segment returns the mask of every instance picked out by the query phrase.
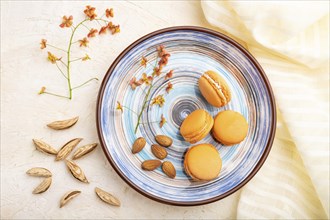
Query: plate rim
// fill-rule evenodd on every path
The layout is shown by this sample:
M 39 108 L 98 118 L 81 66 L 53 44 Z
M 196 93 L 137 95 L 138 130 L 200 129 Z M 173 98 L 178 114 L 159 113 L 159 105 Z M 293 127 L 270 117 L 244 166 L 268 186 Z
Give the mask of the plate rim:
M 202 27 L 196 26 L 173 26 L 154 31 L 141 37 L 132 43 L 120 53 L 110 66 L 102 80 L 97 99 L 96 110 L 96 124 L 98 136 L 104 153 L 112 167 L 121 178 L 123 180 L 132 188 L 136 191 L 148 198 L 161 203 L 178 206 L 192 206 L 203 205 L 218 201 L 234 193 L 241 188 L 253 178 L 260 169 L 266 160 L 272 147 L 275 135 L 277 119 L 275 99 L 271 85 L 262 67 L 250 52 L 246 50 L 243 46 L 233 39 L 217 31 Z M 205 200 L 188 202 L 176 201 L 166 199 L 155 196 L 147 192 L 142 190 L 131 181 L 117 166 L 113 160 L 109 151 L 107 150 L 104 138 L 101 131 L 101 112 L 102 100 L 107 83 L 114 69 L 122 58 L 134 47 L 145 40 L 156 35 L 168 32 L 177 31 L 181 31 L 179 30 L 198 31 L 213 35 L 231 43 L 241 51 L 255 66 L 259 72 L 264 82 L 269 93 L 273 120 L 270 133 L 270 137 L 267 142 L 265 150 L 257 164 L 248 176 L 240 183 L 232 189 L 223 194 Z

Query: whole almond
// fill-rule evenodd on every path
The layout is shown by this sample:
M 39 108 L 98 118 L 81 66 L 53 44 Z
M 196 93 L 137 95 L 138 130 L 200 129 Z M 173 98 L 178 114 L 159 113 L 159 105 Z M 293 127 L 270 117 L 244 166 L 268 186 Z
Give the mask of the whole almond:
M 162 160 L 163 159 L 167 157 L 167 153 L 166 149 L 158 145 L 155 144 L 151 146 L 151 150 L 155 157 L 157 157 L 157 158 Z
M 57 161 L 61 160 L 67 157 L 72 151 L 79 143 L 82 139 L 83 138 L 76 138 L 71 140 L 65 144 L 64 145 L 59 151 L 57 154 L 56 158 L 54 159 Z
M 67 119 L 68 120 L 55 121 L 51 123 L 47 124 L 48 127 L 53 129 L 56 130 L 61 130 L 69 128 L 73 126 L 78 121 L 79 117 L 73 117 L 75 118 Z
M 162 146 L 167 147 L 171 146 L 173 142 L 171 138 L 167 136 L 163 135 L 157 135 L 155 138 L 155 139 L 159 145 L 160 144 Z
M 147 160 L 143 162 L 141 166 L 143 170 L 151 171 L 156 169 L 157 168 L 162 164 L 161 161 L 157 160 Z
M 162 168 L 163 172 L 169 177 L 173 179 L 174 179 L 176 175 L 176 171 L 174 166 L 173 165 L 170 161 L 165 161 L 164 163 L 163 161 Z
M 144 148 L 146 144 L 146 140 L 142 137 L 138 137 L 140 138 L 137 138 L 133 144 L 132 149 L 132 153 L 134 154 L 139 152 Z
M 35 139 L 32 139 L 34 143 L 37 150 L 41 152 L 49 154 L 53 154 L 55 155 L 57 154 L 57 150 L 56 150 L 48 144 L 43 141 Z

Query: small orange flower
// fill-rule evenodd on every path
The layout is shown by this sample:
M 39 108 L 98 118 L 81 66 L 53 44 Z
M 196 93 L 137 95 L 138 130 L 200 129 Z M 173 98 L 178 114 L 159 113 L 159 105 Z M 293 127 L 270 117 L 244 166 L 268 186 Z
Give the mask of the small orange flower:
M 160 58 L 164 56 L 168 56 L 171 54 L 168 53 L 163 45 L 159 45 L 161 46 L 157 46 L 157 48 L 156 48 L 158 53 L 158 57 L 160 57 Z
M 161 116 L 161 120 L 159 124 L 159 125 L 161 129 L 166 122 L 167 122 L 164 116 L 163 117 L 163 113 Z
M 143 84 L 144 82 L 146 85 L 150 85 L 153 79 L 153 77 L 152 76 L 148 76 L 146 75 L 148 74 L 144 73 L 143 72 L 142 77 L 139 81 L 141 80 Z
M 137 81 L 136 82 L 136 77 L 134 77 L 130 80 L 129 84 L 134 91 L 136 88 L 137 87 L 141 85 L 142 85 L 143 82 L 141 80 Z
M 40 95 L 41 94 L 45 93 L 46 87 L 42 87 L 38 94 Z
M 42 49 L 46 48 L 46 47 L 47 43 L 46 45 L 47 41 L 46 39 L 42 39 L 40 45 L 41 45 L 40 48 Z
M 158 64 L 160 68 L 166 65 L 167 65 L 169 57 L 170 57 L 170 54 L 168 53 L 163 45 L 161 45 L 157 47 L 158 54 L 158 58 L 159 57 L 161 58 L 158 63 Z
M 171 78 L 173 75 L 173 70 L 171 70 L 166 74 L 165 79 L 165 80 Z
M 98 33 L 98 31 L 99 30 L 95 29 L 92 28 L 88 34 L 87 36 L 88 38 L 95 37 L 96 33 Z
M 71 27 L 71 26 L 73 22 L 72 19 L 73 21 L 73 17 L 72 15 L 68 17 L 67 16 L 63 16 L 62 21 L 62 22 L 59 26 L 62 28 L 67 27 Z
M 90 60 L 91 59 L 88 55 L 87 53 L 82 59 L 82 61 Z
M 155 75 L 158 76 L 162 73 L 161 72 L 162 68 L 160 67 L 155 67 L 152 75 L 155 76 Z
M 162 67 L 166 65 L 167 65 L 170 55 L 171 54 L 166 54 L 162 56 L 158 63 L 159 66 Z
M 115 25 L 113 29 L 111 29 L 112 34 L 120 33 L 120 25 Z
M 95 7 L 92 7 L 88 5 L 84 11 L 84 13 L 85 13 L 88 18 L 89 16 L 90 20 L 91 20 L 95 19 L 97 15 L 95 12 L 96 8 L 95 10 Z
M 50 52 L 48 52 L 48 57 L 47 57 L 50 62 L 54 64 L 57 63 L 55 62 L 61 59 L 59 58 L 58 58 L 53 54 Z
M 117 101 L 117 105 L 116 110 L 121 110 L 119 111 L 123 112 L 123 107 L 119 101 Z
M 107 25 L 112 34 L 115 34 L 120 32 L 120 25 L 115 25 L 111 22 L 109 22 L 108 25 Z
M 146 67 L 147 63 L 147 58 L 143 56 L 140 64 L 142 64 L 140 65 Z
M 152 99 L 152 101 L 151 105 L 155 105 L 153 104 L 159 105 L 159 107 L 162 107 L 164 105 L 165 101 L 164 97 L 162 96 L 164 95 L 158 95 L 158 96 Z
M 170 82 L 169 82 L 166 88 L 166 92 L 169 93 L 173 88 L 173 84 Z
M 114 12 L 113 8 L 109 8 L 111 9 L 106 9 L 105 14 L 106 12 L 106 17 L 109 18 L 110 17 L 114 17 Z
M 89 42 L 87 38 L 85 37 L 81 40 L 79 40 L 80 46 L 80 47 L 85 46 L 83 47 L 87 47 L 87 45 Z
M 99 34 L 105 34 L 107 29 L 107 26 L 103 26 L 102 28 L 101 26 L 101 30 L 100 28 Z

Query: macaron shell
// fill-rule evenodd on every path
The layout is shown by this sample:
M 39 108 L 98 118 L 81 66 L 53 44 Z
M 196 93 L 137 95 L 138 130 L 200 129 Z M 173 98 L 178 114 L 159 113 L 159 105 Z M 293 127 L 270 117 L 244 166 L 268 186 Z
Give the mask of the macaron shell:
M 247 135 L 248 129 L 248 124 L 244 116 L 237 112 L 229 110 L 228 110 L 218 113 L 218 114 L 215 118 L 214 122 L 214 126 L 212 132 L 213 136 L 220 142 L 224 144 L 229 146 L 232 145 L 237 144 L 244 140 Z
M 185 169 L 190 176 L 194 179 L 201 180 L 205 180 L 209 181 L 215 178 L 219 175 L 222 165 L 222 161 L 219 153 L 213 145 L 209 144 L 202 144 L 191 147 L 186 154 L 184 163 Z
M 221 107 L 225 105 L 230 101 L 231 97 L 231 93 L 228 85 L 224 79 L 219 75 L 216 73 L 212 71 L 206 71 L 200 78 L 198 84 L 199 84 L 199 88 L 203 96 L 209 103 L 210 104 L 216 107 Z M 218 86 L 215 85 L 217 84 Z
M 182 135 L 183 136 L 190 136 L 195 132 L 199 131 L 205 126 L 206 116 L 207 118 L 207 113 L 206 111 L 202 109 L 198 109 L 189 114 L 182 123 L 180 128 L 180 132 Z
M 193 144 L 201 140 L 207 136 L 212 129 L 212 128 L 214 124 L 214 120 L 212 116 L 208 114 L 206 120 L 204 129 L 201 130 L 196 136 L 192 137 L 188 140 L 187 141 L 192 144 Z
M 223 105 L 221 100 L 216 91 L 210 84 L 206 78 L 202 77 L 201 76 L 198 82 L 199 86 L 199 88 L 203 96 L 207 101 L 207 102 L 213 106 L 217 107 L 221 107 Z
M 209 75 L 208 76 L 218 83 L 221 86 L 223 94 L 225 95 L 227 102 L 228 103 L 231 99 L 231 92 L 227 83 L 220 75 L 213 71 L 208 71 L 204 73 Z
M 187 142 L 191 143 L 195 143 L 203 139 L 210 132 L 212 128 L 214 123 L 214 119 L 212 117 L 209 113 L 202 109 L 198 109 L 193 112 L 189 115 L 187 117 L 183 122 L 180 128 L 180 132 L 181 134 Z
M 187 160 L 184 160 L 184 169 L 185 173 L 189 176 L 194 180 L 196 181 L 200 181 L 200 180 L 193 176 L 189 170 L 187 163 Z

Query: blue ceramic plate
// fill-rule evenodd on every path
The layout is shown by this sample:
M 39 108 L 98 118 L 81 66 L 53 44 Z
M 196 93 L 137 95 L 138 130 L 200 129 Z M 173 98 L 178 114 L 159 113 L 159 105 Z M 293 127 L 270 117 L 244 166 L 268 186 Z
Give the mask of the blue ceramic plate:
M 239 189 L 253 177 L 263 164 L 270 150 L 274 137 L 276 121 L 275 103 L 270 85 L 262 69 L 255 59 L 245 49 L 232 39 L 217 32 L 203 28 L 191 27 L 173 27 L 154 32 L 143 37 L 135 42 L 123 51 L 110 67 L 104 79 L 99 93 L 97 109 L 97 124 L 99 136 L 105 153 L 111 164 L 118 174 L 133 188 L 144 195 L 152 199 L 169 204 L 178 205 L 198 205 L 212 202 L 225 197 Z M 239 144 L 229 147 L 224 146 L 217 142 L 209 135 L 199 143 L 210 143 L 217 147 L 223 161 L 223 166 L 219 177 L 209 182 L 195 182 L 184 172 L 183 165 L 184 152 L 192 145 L 184 141 L 179 132 L 180 124 L 189 113 L 200 108 L 205 109 L 214 117 L 218 112 L 229 109 L 239 112 L 244 115 L 249 124 L 249 131 L 245 140 Z M 117 101 L 137 112 L 141 109 L 145 95 L 146 84 L 134 90 L 129 86 L 129 82 L 133 77 L 140 78 L 144 72 L 151 73 L 157 56 L 156 49 L 158 45 L 163 45 L 171 55 L 168 63 L 162 71 L 174 70 L 173 77 L 165 80 L 163 76 L 155 78 L 150 95 L 150 100 L 159 95 L 164 94 L 165 102 L 163 107 L 148 105 L 141 118 L 143 124 L 138 127 L 137 133 L 133 132 L 138 116 L 126 109 L 122 113 L 116 109 Z M 198 88 L 198 79 L 207 70 L 217 71 L 228 83 L 232 93 L 232 99 L 229 104 L 221 108 L 212 107 L 202 96 Z M 141 164 L 144 160 L 155 159 L 150 148 L 155 142 L 154 137 L 158 134 L 163 134 L 173 138 L 173 145 L 167 149 L 169 154 L 166 159 L 173 163 L 177 171 L 176 179 L 169 179 L 159 167 L 153 171 L 142 171 Z M 147 142 L 146 147 L 139 154 L 131 154 L 132 143 L 140 136 L 145 138 Z M 162 113 L 168 122 L 162 128 L 155 122 L 160 120 Z M 173 84 L 173 90 L 168 94 L 164 91 L 169 81 Z M 142 55 L 149 60 L 146 68 L 140 65 Z

